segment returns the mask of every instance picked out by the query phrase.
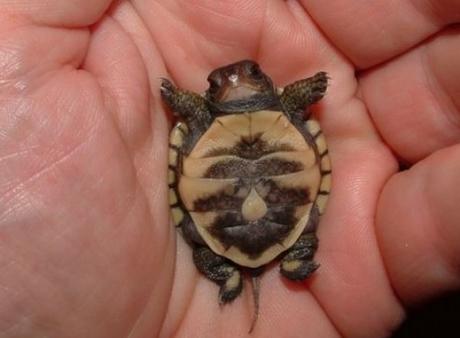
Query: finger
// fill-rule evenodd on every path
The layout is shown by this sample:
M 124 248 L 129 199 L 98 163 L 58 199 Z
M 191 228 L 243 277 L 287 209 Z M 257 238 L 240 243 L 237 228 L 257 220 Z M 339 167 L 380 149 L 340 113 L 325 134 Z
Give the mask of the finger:
M 114 0 L 51 0 L 47 1 L 33 0 L 0 0 L 0 16 L 7 20 L 14 18 L 12 21 L 17 23 L 23 21 L 40 25 L 67 27 L 81 27 L 90 25 L 98 20 L 113 1 Z M 22 20 L 17 20 L 19 18 Z
M 156 180 L 166 176 L 167 148 L 153 145 L 165 144 L 168 134 L 168 122 L 162 108 L 161 99 L 159 94 L 160 76 L 165 74 L 165 68 L 161 56 L 154 43 L 149 37 L 149 32 L 131 4 L 125 2 L 113 9 L 110 16 L 102 20 L 92 31 L 92 36 L 84 63 L 81 68 L 89 71 L 96 79 L 106 94 L 106 105 L 115 117 L 119 130 L 135 159 L 134 163 L 138 171 L 138 177 L 142 186 L 151 202 L 154 214 L 165 215 L 164 202 L 159 196 L 165 195 L 163 190 L 157 187 L 164 187 Z M 152 180 L 152 171 L 158 174 Z
M 0 0 L 0 84 L 23 90 L 38 85 L 33 80 L 38 79 L 42 80 L 50 79 L 43 75 L 66 67 L 78 68 L 84 58 L 90 34 L 84 26 L 95 22 L 111 2 L 107 0 L 87 1 L 68 0 L 64 1 L 55 0 L 49 1 L 24 0 L 18 1 Z M 84 27 L 81 29 L 62 29 L 68 27 Z
M 355 128 L 355 135 L 361 131 L 360 137 L 349 135 L 348 137 L 328 135 L 328 141 L 332 162 L 333 178 L 331 194 L 326 210 L 318 229 L 318 236 L 320 241 L 317 259 L 321 266 L 311 284 L 313 294 L 343 337 L 380 337 L 387 336 L 392 328 L 399 324 L 404 315 L 402 308 L 392 289 L 386 274 L 376 240 L 374 229 L 374 214 L 379 192 L 384 183 L 396 169 L 395 160 L 380 140 L 364 135 L 367 128 L 362 130 Z M 341 114 L 353 115 L 353 111 L 342 110 Z M 349 122 L 354 122 L 351 118 Z
M 168 124 L 159 99 L 159 76 L 165 73 L 161 58 L 138 15 L 130 4 L 125 2 L 113 9 L 111 16 L 104 19 L 94 28 L 87 56 L 82 67 L 92 73 L 97 79 L 107 96 L 106 104 L 114 115 L 120 132 L 129 148 L 133 152 L 134 162 L 140 187 L 148 201 L 151 214 L 155 215 L 154 222 L 155 233 L 151 242 L 157 261 L 152 264 L 150 271 L 157 275 L 154 289 L 150 296 L 142 314 L 130 335 L 143 337 L 149 335 L 157 336 L 162 326 L 161 322 L 165 319 L 165 312 L 170 296 L 180 292 L 176 288 L 171 293 L 171 287 L 178 284 L 172 282 L 175 254 L 174 227 L 169 227 L 169 212 L 167 198 L 167 187 L 164 183 L 164 179 L 167 175 L 167 147 L 163 147 L 167 139 Z M 187 304 L 182 298 L 172 300 L 173 304 Z M 173 311 L 168 311 L 168 318 L 177 318 L 178 314 Z M 182 269 L 179 273 L 184 273 L 187 269 Z M 186 284 L 194 286 L 191 282 Z
M 106 17 L 93 28 L 87 54 L 81 68 L 88 71 L 95 78 L 105 94 L 105 105 L 113 115 L 118 128 L 130 150 L 134 152 L 140 149 L 150 134 L 151 122 L 150 124 L 149 96 L 150 90 L 145 68 L 138 50 L 130 37 L 119 23 L 111 17 Z
M 460 26 L 446 31 L 423 44 L 407 54 L 400 57 L 365 74 L 360 81 L 362 94 L 377 128 L 387 144 L 402 158 L 410 162 L 414 162 L 437 150 L 456 143 L 460 141 L 460 60 L 458 56 L 460 52 Z
M 334 129 L 336 133 L 346 137 L 352 134 L 356 136 L 354 126 L 349 115 L 337 112 L 346 106 L 345 110 L 357 115 L 361 108 L 357 110 L 347 108 L 356 92 L 356 84 L 354 70 L 335 50 L 324 38 L 298 3 L 259 0 L 228 2 L 202 1 L 192 2 L 193 6 L 185 1 L 170 0 L 165 2 L 134 2 L 134 6 L 144 19 L 159 48 L 167 59 L 166 68 L 180 87 L 198 91 L 205 89 L 205 78 L 213 68 L 241 58 L 255 57 L 261 64 L 265 72 L 271 76 L 276 84 L 281 86 L 296 80 L 313 75 L 321 69 L 331 74 L 331 85 L 327 91 L 334 95 L 327 94 L 320 107 L 313 107 L 318 113 L 320 109 L 319 118 L 326 129 Z M 244 32 L 240 31 L 238 13 L 248 16 Z M 367 136 L 376 135 L 371 124 L 369 129 L 364 132 Z M 220 50 L 219 54 L 203 52 L 211 49 Z M 213 39 L 215 34 L 222 34 L 221 39 Z M 205 25 L 202 21 L 206 17 L 206 26 L 201 26 L 201 31 L 197 25 Z M 261 9 L 253 14 L 254 7 Z M 250 55 L 255 53 L 253 46 L 257 46 L 256 55 Z M 170 44 L 171 38 L 178 43 Z M 211 37 L 206 35 L 212 31 Z
M 311 76 L 319 70 L 324 70 L 334 74 L 334 81 L 341 75 L 346 75 L 347 80 L 354 79 L 353 69 L 346 67 L 346 60 L 336 54 L 335 49 L 326 41 L 313 22 L 296 2 L 289 2 L 259 0 L 241 1 L 191 1 L 170 0 L 149 2 L 135 1 L 134 6 L 148 27 L 167 64 L 168 71 L 178 86 L 201 92 L 205 86 L 205 80 L 210 71 L 222 65 L 249 58 L 258 61 L 264 70 L 273 77 L 276 83 L 283 85 L 295 79 Z M 348 73 L 344 74 L 344 68 Z
M 414 166 L 409 170 L 395 175 L 386 185 L 382 193 L 378 206 L 377 217 L 377 236 L 387 269 L 396 292 L 403 301 L 407 303 L 415 302 L 440 293 L 460 287 L 460 222 L 460 212 L 458 206 L 460 195 L 460 144 L 452 147 L 439 151 Z
M 78 69 L 85 58 L 90 37 L 88 29 L 65 29 L 34 25 L 23 25 L 15 28 L 3 26 L 0 41 L 1 63 L 0 123 L 2 127 L 1 158 L 0 169 L 2 173 L 0 213 L 4 239 L 1 248 L 2 265 L 6 268 L 2 283 L 5 287 L 1 295 L 2 303 L 9 309 L 7 318 L 2 323 L 1 331 L 9 336 L 23 335 L 30 330 L 36 334 L 64 336 L 72 332 L 80 332 L 82 336 L 127 335 L 136 322 L 136 329 L 148 327 L 157 330 L 164 315 L 171 285 L 174 247 L 169 231 L 157 225 L 165 224 L 167 217 L 164 213 L 152 220 L 152 210 L 146 201 L 146 195 L 137 182 L 138 177 L 133 167 L 130 155 L 120 138 L 111 117 L 105 111 L 107 102 L 101 88 L 87 72 Z M 53 318 L 53 324 L 43 326 L 37 318 Z M 30 326 L 16 325 L 25 315 L 29 318 Z M 139 315 L 148 307 L 152 309 L 144 322 Z M 12 323 L 23 331 L 5 331 Z M 104 323 L 99 320 L 102 313 L 106 319 Z M 163 196 L 163 205 L 163 210 L 167 205 Z M 104 279 L 99 278 L 104 270 Z
M 149 29 L 155 42 L 161 51 L 169 72 L 178 85 L 195 90 L 203 90 L 203 81 L 206 77 L 210 69 L 256 54 L 257 42 L 265 11 L 265 1 L 258 0 L 218 1 L 183 1 L 169 0 L 167 1 L 134 1 L 134 6 Z
M 380 0 L 376 1 L 365 1 L 343 0 L 331 2 L 326 2 L 319 0 L 300 0 L 303 5 L 332 42 L 342 50 L 348 58 L 352 60 L 359 68 L 367 68 L 397 55 L 412 47 L 438 31 L 448 24 L 456 22 L 460 19 L 460 2 L 455 0 L 393 1 Z

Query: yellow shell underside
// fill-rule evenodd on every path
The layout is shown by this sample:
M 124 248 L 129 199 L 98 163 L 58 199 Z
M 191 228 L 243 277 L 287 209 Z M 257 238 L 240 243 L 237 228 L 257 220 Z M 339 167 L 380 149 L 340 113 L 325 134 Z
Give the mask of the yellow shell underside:
M 274 111 L 259 111 L 218 117 L 197 143 L 189 155 L 181 157 L 181 172 L 178 177 L 174 177 L 174 172 L 170 171 L 168 178 L 169 183 L 176 181 L 178 186 L 170 191 L 171 204 L 179 199 L 186 211 L 176 206 L 172 210 L 174 221 L 178 225 L 184 218 L 183 212 L 189 212 L 198 232 L 206 243 L 214 252 L 227 258 L 242 266 L 257 267 L 268 263 L 296 242 L 308 222 L 313 202 L 317 203 L 321 213 L 324 209 L 330 186 L 330 174 L 326 180 L 321 170 L 330 172 L 330 165 L 328 156 L 319 157 L 311 145 L 307 143 L 302 135 L 288 120 L 283 113 Z M 246 253 L 236 246 L 230 246 L 214 235 L 211 229 L 215 221 L 221 214 L 221 210 L 197 210 L 197 202 L 219 194 L 244 199 L 241 210 L 237 210 L 246 221 L 253 222 L 265 216 L 271 207 L 267 201 L 270 197 L 270 190 L 259 183 L 246 189 L 237 189 L 239 178 L 235 177 L 225 178 L 212 178 L 206 177 L 210 167 L 216 163 L 239 158 L 225 150 L 234 149 L 243 139 L 248 143 L 259 138 L 268 148 L 281 149 L 258 158 L 269 163 L 271 159 L 281 159 L 288 162 L 293 161 L 301 164 L 302 169 L 288 174 L 264 176 L 281 189 L 306 189 L 309 193 L 309 202 L 294 207 L 294 214 L 297 221 L 286 236 L 257 255 Z M 170 142 L 174 147 L 170 152 L 170 166 L 176 166 L 178 159 L 178 149 L 182 146 L 187 129 L 183 124 L 178 124 L 171 133 Z M 326 143 L 322 135 L 315 141 L 318 146 L 318 152 L 327 154 Z M 319 124 L 313 120 L 308 120 L 306 127 L 312 133 L 320 132 Z

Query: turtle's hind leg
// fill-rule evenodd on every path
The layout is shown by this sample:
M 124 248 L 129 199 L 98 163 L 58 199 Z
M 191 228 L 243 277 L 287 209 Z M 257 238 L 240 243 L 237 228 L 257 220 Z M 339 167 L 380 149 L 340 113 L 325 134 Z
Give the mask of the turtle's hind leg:
M 295 280 L 297 281 L 305 279 L 315 271 L 320 266 L 313 259 L 315 253 L 318 247 L 318 239 L 315 233 L 319 220 L 320 211 L 316 203 L 312 207 L 309 221 L 304 231 L 297 241 L 287 252 L 281 261 L 280 267 L 280 271 L 282 275 L 291 280 Z
M 198 270 L 208 278 L 220 286 L 219 295 L 219 303 L 224 304 L 232 301 L 242 292 L 242 277 L 240 272 L 236 266 L 232 262 L 225 258 L 216 254 L 206 247 L 195 247 L 193 253 L 194 262 Z
M 282 275 L 291 280 L 304 280 L 319 267 L 319 264 L 313 261 L 313 257 L 318 245 L 318 240 L 314 232 L 302 234 L 297 242 L 290 248 L 288 252 L 283 258 L 280 265 L 280 270 Z

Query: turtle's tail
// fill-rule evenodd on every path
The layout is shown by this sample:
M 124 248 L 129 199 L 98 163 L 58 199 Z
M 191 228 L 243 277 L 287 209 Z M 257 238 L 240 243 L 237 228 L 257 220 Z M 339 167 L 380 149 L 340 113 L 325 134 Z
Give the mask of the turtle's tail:
M 259 316 L 259 308 L 260 288 L 260 277 L 261 276 L 257 275 L 256 276 L 252 276 L 251 280 L 253 297 L 254 305 L 253 316 L 250 328 L 248 333 L 252 333 L 252 332 L 255 327 L 257 320 Z

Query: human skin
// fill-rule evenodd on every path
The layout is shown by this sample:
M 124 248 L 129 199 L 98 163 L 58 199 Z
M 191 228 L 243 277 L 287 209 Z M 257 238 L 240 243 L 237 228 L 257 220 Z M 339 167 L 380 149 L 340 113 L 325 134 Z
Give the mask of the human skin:
M 216 67 L 245 58 L 255 59 L 280 86 L 323 70 L 332 77 L 327 96 L 313 109 L 328 139 L 333 169 L 333 191 L 319 230 L 320 246 L 316 259 L 322 266 L 305 283 L 294 283 L 280 277 L 277 265 L 270 265 L 261 280 L 261 312 L 252 337 L 386 337 L 404 318 L 406 307 L 460 287 L 460 144 L 460 26 L 460 3 L 456 0 L 355 1 L 201 0 L 128 1 L 88 0 L 0 0 L 0 337 L 111 337 L 246 337 L 253 309 L 249 286 L 233 304 L 219 307 L 216 286 L 198 273 L 192 263 L 190 249 L 170 224 L 167 199 L 167 136 L 172 123 L 159 97 L 160 77 L 169 77 L 180 87 L 203 92 L 207 74 Z

